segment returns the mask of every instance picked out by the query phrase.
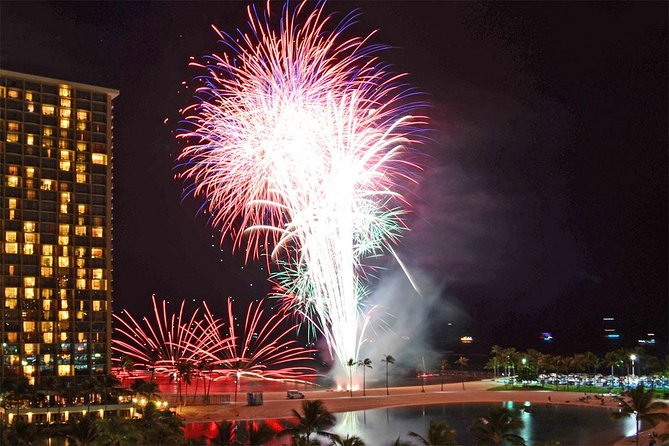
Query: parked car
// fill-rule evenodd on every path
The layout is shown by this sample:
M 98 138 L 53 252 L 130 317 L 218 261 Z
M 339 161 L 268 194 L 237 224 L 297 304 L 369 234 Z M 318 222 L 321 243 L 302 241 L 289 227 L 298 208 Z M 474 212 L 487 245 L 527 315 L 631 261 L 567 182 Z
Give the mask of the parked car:
M 303 399 L 305 398 L 304 394 L 297 390 L 288 390 L 287 393 L 287 398 L 290 399 Z

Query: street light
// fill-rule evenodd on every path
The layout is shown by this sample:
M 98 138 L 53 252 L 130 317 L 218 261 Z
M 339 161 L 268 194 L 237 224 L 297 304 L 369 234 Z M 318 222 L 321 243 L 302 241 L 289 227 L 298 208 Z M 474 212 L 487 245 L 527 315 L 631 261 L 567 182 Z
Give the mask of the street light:
M 637 358 L 638 357 L 634 354 L 631 354 L 630 357 L 632 364 L 632 377 L 636 376 L 635 375 L 635 361 Z

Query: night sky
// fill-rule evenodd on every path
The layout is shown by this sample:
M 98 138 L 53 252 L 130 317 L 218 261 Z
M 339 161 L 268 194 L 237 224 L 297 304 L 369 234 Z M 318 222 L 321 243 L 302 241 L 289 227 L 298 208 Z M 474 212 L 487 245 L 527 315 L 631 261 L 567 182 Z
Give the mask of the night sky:
M 327 11 L 345 13 L 357 7 L 363 15 L 352 31 L 361 34 L 380 29 L 373 42 L 391 45 L 382 57 L 399 71 L 411 73 L 409 82 L 425 93 L 431 123 L 430 140 L 419 149 L 425 154 L 422 184 L 408 196 L 414 207 L 407 232 L 397 249 L 411 270 L 425 273 L 441 286 L 441 298 L 454 311 L 428 323 L 437 328 L 453 321 L 452 337 L 472 333 L 483 352 L 493 343 L 567 352 L 618 347 L 602 341 L 602 316 L 616 316 L 626 346 L 651 330 L 659 339 L 654 354 L 667 353 L 667 178 L 667 3 L 543 3 L 396 2 L 334 3 L 327 4 Z M 181 198 L 181 185 L 174 181 L 174 159 L 180 148 L 173 135 L 178 125 L 178 109 L 191 101 L 190 80 L 199 72 L 187 67 L 189 59 L 224 49 L 218 45 L 211 24 L 229 32 L 245 27 L 245 3 L 120 3 L 51 3 L 1 2 L 0 65 L 6 69 L 120 89 L 114 105 L 114 309 L 148 312 L 152 293 L 161 298 L 206 300 L 216 308 L 229 294 L 241 299 L 262 297 L 268 289 L 262 263 L 245 266 L 196 214 L 197 204 Z M 538 345 L 541 331 L 553 332 L 554 345 Z M 384 265 L 389 273 L 397 267 L 389 259 Z

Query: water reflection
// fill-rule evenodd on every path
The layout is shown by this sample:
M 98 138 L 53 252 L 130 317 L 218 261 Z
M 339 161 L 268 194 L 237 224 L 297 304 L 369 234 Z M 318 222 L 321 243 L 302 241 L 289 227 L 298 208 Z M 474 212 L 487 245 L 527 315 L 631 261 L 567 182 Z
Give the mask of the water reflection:
M 466 431 L 473 419 L 487 413 L 489 404 L 451 404 L 445 405 L 405 408 L 391 408 L 343 413 L 337 414 L 337 424 L 332 431 L 342 436 L 355 435 L 360 437 L 368 444 L 377 446 L 390 445 L 399 437 L 406 439 L 408 431 L 414 431 L 421 435 L 426 436 L 430 421 L 446 421 L 450 427 L 458 431 L 458 444 L 469 445 L 474 441 Z M 518 433 L 525 438 L 528 444 L 539 442 L 558 441 L 562 444 L 612 444 L 618 439 L 634 432 L 634 420 L 615 421 L 610 418 L 610 410 L 597 408 L 544 405 L 533 405 L 528 402 L 521 403 L 505 402 L 506 407 L 517 410 L 525 425 Z

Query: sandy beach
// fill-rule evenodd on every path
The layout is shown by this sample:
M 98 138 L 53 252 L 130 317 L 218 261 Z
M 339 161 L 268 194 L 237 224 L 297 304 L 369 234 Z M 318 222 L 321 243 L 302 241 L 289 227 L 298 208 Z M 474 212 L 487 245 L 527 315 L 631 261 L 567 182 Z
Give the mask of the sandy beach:
M 578 400 L 586 395 L 582 392 L 526 391 L 519 390 L 493 391 L 487 390 L 500 385 L 490 380 L 466 382 L 464 392 L 461 383 L 444 384 L 442 392 L 440 384 L 426 385 L 423 393 L 421 386 L 391 387 L 387 396 L 385 388 L 368 388 L 364 397 L 362 390 L 353 392 L 353 397 L 347 392 L 341 392 L 325 390 L 301 390 L 307 400 L 323 400 L 328 410 L 334 413 L 386 407 L 402 407 L 451 403 L 479 403 L 509 401 L 518 401 L 536 403 L 565 404 L 617 408 L 617 401 L 610 397 L 605 397 L 604 404 L 593 398 L 584 401 Z M 264 405 L 258 406 L 246 406 L 245 394 L 238 395 L 238 404 L 199 406 L 187 406 L 179 409 L 178 413 L 186 422 L 219 421 L 225 419 L 252 419 L 283 418 L 292 416 L 292 409 L 300 409 L 302 400 L 287 400 L 285 392 L 263 392 Z

